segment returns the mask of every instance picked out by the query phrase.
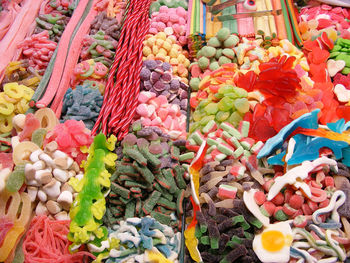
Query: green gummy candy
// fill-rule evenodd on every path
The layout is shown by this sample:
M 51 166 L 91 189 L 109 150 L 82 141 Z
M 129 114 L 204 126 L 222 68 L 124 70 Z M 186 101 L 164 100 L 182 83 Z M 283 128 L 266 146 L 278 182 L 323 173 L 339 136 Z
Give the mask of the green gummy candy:
M 216 118 L 216 120 L 220 122 L 224 122 L 228 117 L 229 119 L 230 113 L 228 112 L 222 111 L 218 111 L 215 118 Z
M 242 121 L 242 116 L 236 111 L 232 113 L 230 117 L 229 117 L 227 121 L 233 125 L 236 126 L 238 126 L 239 122 Z
M 217 103 L 209 103 L 204 109 L 207 114 L 212 115 L 216 114 L 218 111 L 218 107 Z
M 219 88 L 218 92 L 224 94 L 229 93 L 234 91 L 234 87 L 231 85 L 226 85 L 224 86 L 220 88 Z
M 238 96 L 236 97 L 241 97 L 241 98 L 249 96 L 248 95 L 248 93 L 245 89 L 237 87 L 234 87 L 234 93 Z
M 198 91 L 199 87 L 200 79 L 198 78 L 193 78 L 189 81 L 191 82 L 189 83 L 192 90 L 194 91 Z
M 216 35 L 219 41 L 224 41 L 229 38 L 230 34 L 230 30 L 228 28 L 224 27 L 220 29 L 217 33 L 217 35 Z
M 208 58 L 214 57 L 216 54 L 216 49 L 214 47 L 210 46 L 206 46 L 202 48 L 203 55 Z
M 220 66 L 218 62 L 216 61 L 215 61 L 211 63 L 209 67 L 210 70 L 213 71 L 217 70 Z
M 6 187 L 7 191 L 13 193 L 13 192 L 17 192 L 22 186 L 24 182 L 25 177 L 24 170 L 24 166 L 23 169 L 15 169 L 9 176 L 6 182 Z
M 345 61 L 346 65 L 346 67 L 350 67 L 350 56 L 343 53 L 339 54 L 335 59 L 336 60 L 341 60 Z
M 345 67 L 341 72 L 342 74 L 347 75 L 350 73 L 350 67 Z
M 214 47 L 217 48 L 215 47 L 220 47 L 221 45 L 221 43 L 217 37 L 213 37 L 211 38 L 210 38 L 208 42 L 208 46 Z
M 211 100 L 207 99 L 203 99 L 205 100 L 200 101 L 197 107 L 198 109 L 202 109 L 203 108 L 211 102 Z
M 340 53 L 341 52 L 334 51 L 333 53 L 333 50 L 330 54 L 329 58 L 333 58 L 337 57 Z
M 225 111 L 225 112 L 229 111 L 234 108 L 234 102 L 231 98 L 227 97 L 225 97 L 221 99 L 218 103 L 218 109 L 221 111 Z
M 203 54 L 202 50 L 199 50 L 196 55 L 196 56 L 198 59 L 202 57 L 203 55 Z
M 222 54 L 231 59 L 233 59 L 235 56 L 235 54 L 233 50 L 229 48 L 225 48 L 224 50 L 223 48 Z
M 222 56 L 222 53 L 223 49 L 219 48 L 217 50 L 216 48 L 216 53 L 215 58 L 218 59 Z
M 239 42 L 239 38 L 235 35 L 232 35 L 224 41 L 224 47 L 227 48 L 231 48 L 236 46 Z
M 197 111 L 193 112 L 192 116 L 193 120 L 197 122 L 198 121 L 202 119 L 205 115 L 205 113 L 195 110 Z
M 32 134 L 32 136 L 31 141 L 38 145 L 41 148 L 43 146 L 43 142 L 47 133 L 47 130 L 43 128 L 42 128 L 35 130 Z
M 339 45 L 335 45 L 332 50 L 332 52 L 338 51 L 341 50 L 342 47 Z
M 215 119 L 215 116 L 211 115 L 210 116 L 206 116 L 201 119 L 200 121 L 200 125 L 205 125 L 210 121 Z
M 241 113 L 243 114 L 249 111 L 249 103 L 247 99 L 245 98 L 239 98 L 234 101 L 234 105 L 237 110 Z
M 220 66 L 224 64 L 227 64 L 232 62 L 230 59 L 225 56 L 222 56 L 220 57 L 218 62 Z
M 198 64 L 201 69 L 204 70 L 208 68 L 209 64 L 209 62 L 210 62 L 208 58 L 203 56 L 204 57 L 202 57 L 198 60 Z

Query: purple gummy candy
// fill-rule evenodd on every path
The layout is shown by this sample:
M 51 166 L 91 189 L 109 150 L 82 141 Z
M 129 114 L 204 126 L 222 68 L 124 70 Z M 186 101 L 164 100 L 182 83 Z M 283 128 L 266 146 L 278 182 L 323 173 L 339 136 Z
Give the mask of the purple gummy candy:
M 177 97 L 177 94 L 170 94 L 169 98 L 168 96 L 168 101 L 171 102 Z
M 144 81 L 149 80 L 151 75 L 151 71 L 145 67 L 143 68 L 142 69 L 140 73 L 140 77 L 142 81 Z
M 171 93 L 167 90 L 165 90 L 160 94 L 163 95 L 167 98 L 169 98 L 170 94 Z
M 153 86 L 149 80 L 145 81 L 144 80 L 143 85 L 145 90 L 149 91 Z
M 145 66 L 150 70 L 154 70 L 157 66 L 158 65 L 157 61 L 151 60 L 145 60 L 143 63 L 144 67 Z
M 154 141 L 158 139 L 159 137 L 157 133 L 153 131 L 152 131 L 150 135 L 146 137 L 148 139 L 146 140 L 153 141 Z
M 164 71 L 170 71 L 171 69 L 171 65 L 169 63 L 165 62 L 162 64 L 162 66 Z
M 149 143 L 148 140 L 147 140 L 144 138 L 138 138 L 137 141 L 137 145 L 139 149 L 144 148 L 145 148 L 149 147 Z
M 170 83 L 171 89 L 172 90 L 178 91 L 180 88 L 180 81 L 177 79 L 172 79 Z
M 188 94 L 186 90 L 182 89 L 180 89 L 179 92 L 180 97 L 181 101 L 183 99 L 188 99 Z
M 189 90 L 188 89 L 189 86 L 183 82 L 180 82 L 180 87 L 185 90 Z
M 168 143 L 166 142 L 161 142 L 162 150 L 163 148 L 163 153 L 168 153 L 170 151 L 170 147 Z
M 176 98 L 170 103 L 175 104 L 180 106 L 180 102 L 181 103 L 179 99 L 177 98 Z
M 157 66 L 162 64 L 163 62 L 160 60 L 156 60 Z
M 153 71 L 150 76 L 150 81 L 153 85 L 155 83 L 160 79 L 161 75 L 160 73 Z
M 149 152 L 153 154 L 157 155 L 162 153 L 162 148 L 160 143 L 151 143 L 149 147 Z
M 187 99 L 182 99 L 180 105 L 180 106 L 182 110 L 186 110 L 187 109 L 188 101 Z
M 137 136 L 140 137 L 146 137 L 150 135 L 151 135 L 152 131 L 151 129 L 144 128 L 141 130 L 137 131 Z
M 182 114 L 183 115 L 187 116 L 187 111 L 185 110 L 180 110 L 180 111 Z
M 121 144 L 123 145 L 121 146 L 131 146 L 135 145 L 137 141 L 137 137 L 134 134 L 130 133 L 126 135 L 123 140 Z
M 148 128 L 153 129 L 151 130 L 155 132 L 160 136 L 164 135 L 163 134 L 162 130 L 158 127 L 156 126 L 151 126 Z
M 153 88 L 158 92 L 163 92 L 161 91 L 165 90 L 165 83 L 164 85 L 163 81 L 159 80 L 154 84 Z
M 172 79 L 172 75 L 169 73 L 164 73 L 161 77 L 162 80 L 166 83 L 170 83 L 170 82 Z
M 161 164 L 161 165 L 160 169 L 167 168 L 171 168 L 172 164 L 171 166 L 171 159 L 168 155 L 168 157 L 164 157 L 160 158 Z

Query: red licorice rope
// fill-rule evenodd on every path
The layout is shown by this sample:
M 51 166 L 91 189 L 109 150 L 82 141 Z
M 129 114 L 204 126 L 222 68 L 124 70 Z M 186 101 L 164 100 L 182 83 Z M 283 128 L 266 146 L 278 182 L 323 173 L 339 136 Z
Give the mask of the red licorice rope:
M 118 139 L 123 138 L 133 117 L 137 104 L 137 97 L 139 93 L 140 85 L 139 75 L 142 67 L 142 55 L 143 41 L 149 29 L 150 24 L 148 15 L 150 4 L 150 0 L 130 0 L 129 13 L 124 23 L 117 49 L 117 54 L 111 68 L 106 86 L 103 105 L 96 123 L 92 131 L 95 134 L 101 131 L 105 134 L 113 132 L 118 135 Z M 134 107 L 135 109 L 129 108 Z
M 37 216 L 33 219 L 23 242 L 23 251 L 26 263 L 53 263 L 51 262 L 60 263 L 77 263 L 88 262 L 88 257 L 95 259 L 95 256 L 85 251 L 80 251 L 73 254 L 70 254 L 68 247 L 70 243 L 67 238 L 67 234 L 69 233 L 69 226 L 70 222 L 69 220 L 65 221 L 50 220 L 47 216 Z
M 138 64 L 136 70 L 134 70 L 133 75 L 134 82 L 132 84 L 130 88 L 131 88 L 131 96 L 128 96 L 129 99 L 126 106 L 126 110 L 124 115 L 122 119 L 120 120 L 118 126 L 116 127 L 120 130 L 117 130 L 121 133 L 118 135 L 118 139 L 120 140 L 125 136 L 128 131 L 128 128 L 132 120 L 135 113 L 138 102 L 138 100 L 137 100 L 140 90 L 140 79 L 139 77 L 142 66 L 142 56 L 143 56 L 142 52 L 143 46 L 141 42 L 138 47 Z M 149 25 L 149 20 L 144 19 L 146 25 L 142 25 L 141 28 L 143 29 L 141 33 L 142 37 L 144 38 L 148 31 Z M 145 15 L 146 16 L 148 15 L 146 10 Z M 146 28 L 147 30 L 144 29 Z
M 132 95 L 135 88 L 139 91 L 139 82 L 137 86 L 136 80 L 139 80 L 139 76 L 142 64 L 142 55 L 140 59 L 140 50 L 142 53 L 142 42 L 136 42 L 134 48 L 132 55 L 133 60 L 133 64 L 132 71 L 129 70 L 128 80 L 122 94 L 122 103 L 123 107 L 119 107 L 112 117 L 110 121 L 110 126 L 114 128 L 120 128 L 120 124 L 118 127 L 118 123 L 120 123 L 121 119 L 125 114 L 128 109 L 127 105 L 131 100 L 136 99 Z M 143 6 L 141 21 L 139 28 L 143 31 L 138 33 L 142 39 L 148 31 L 149 25 L 149 20 L 144 17 L 147 10 L 147 6 Z M 114 132 L 116 133 L 119 131 L 115 129 Z M 140 49 L 141 46 L 141 51 Z

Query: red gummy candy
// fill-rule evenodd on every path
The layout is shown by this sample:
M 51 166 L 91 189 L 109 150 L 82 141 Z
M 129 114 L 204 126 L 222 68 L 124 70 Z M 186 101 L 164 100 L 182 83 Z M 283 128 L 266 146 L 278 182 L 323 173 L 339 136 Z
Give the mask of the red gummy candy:
M 20 141 L 22 141 L 26 139 L 31 139 L 32 134 L 36 129 L 40 128 L 40 121 L 31 113 L 30 113 L 26 115 L 24 128 L 23 129 L 19 136 Z
M 0 153 L 0 164 L 1 164 L 3 169 L 6 168 L 10 168 L 10 170 L 12 170 L 14 165 L 12 157 L 12 153 Z
M 257 120 L 253 122 L 252 128 L 250 129 L 249 136 L 250 137 L 256 140 L 266 141 L 268 139 L 272 137 L 277 134 L 275 130 L 271 126 L 269 122 L 266 118 L 262 117 Z M 276 122 L 279 121 L 275 119 L 274 121 Z
M 350 106 L 344 106 L 343 105 L 339 106 L 336 110 L 336 113 L 339 119 L 340 118 L 344 118 L 346 122 L 347 121 L 350 121 Z
M 254 85 L 257 78 L 257 76 L 254 71 L 248 71 L 246 74 L 242 75 L 240 75 L 237 82 L 237 86 L 244 89 L 249 92 L 253 90 Z

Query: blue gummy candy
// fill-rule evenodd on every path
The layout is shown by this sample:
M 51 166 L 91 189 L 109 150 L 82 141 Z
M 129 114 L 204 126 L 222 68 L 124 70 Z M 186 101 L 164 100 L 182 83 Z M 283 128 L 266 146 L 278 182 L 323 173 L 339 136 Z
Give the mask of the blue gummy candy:
M 285 157 L 286 151 L 284 151 L 276 155 L 272 156 L 267 159 L 267 161 L 269 165 L 283 165 L 286 163 L 283 160 L 284 155 Z
M 171 251 L 168 246 L 163 244 L 158 244 L 160 245 L 156 245 L 156 247 L 166 258 L 170 257 L 171 253 Z
M 282 147 L 284 141 L 293 131 L 299 127 L 311 129 L 317 129 L 318 127 L 318 118 L 317 116 L 320 111 L 319 109 L 316 109 L 310 113 L 306 113 L 293 121 L 281 129 L 278 134 L 271 138 L 267 140 L 265 144 L 258 154 L 256 158 L 261 158 L 269 155 L 276 150 Z
M 342 150 L 348 146 L 348 143 L 341 141 L 337 141 L 331 140 L 327 138 L 319 137 L 308 140 L 308 136 L 302 135 L 303 134 L 298 134 L 293 137 L 296 142 L 293 154 L 291 158 L 287 162 L 288 166 L 289 165 L 299 164 L 306 160 L 311 161 L 315 160 L 315 159 L 319 158 L 319 150 L 324 147 L 331 149 L 335 155 L 336 159 L 340 159 L 343 157 Z

